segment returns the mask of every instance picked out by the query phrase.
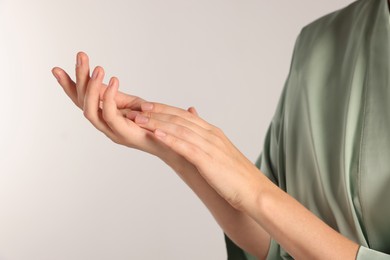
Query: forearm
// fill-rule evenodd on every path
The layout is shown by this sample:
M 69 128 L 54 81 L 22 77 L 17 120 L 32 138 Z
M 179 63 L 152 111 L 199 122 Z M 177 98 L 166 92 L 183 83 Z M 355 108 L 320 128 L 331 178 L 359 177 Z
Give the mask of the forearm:
M 193 165 L 187 162 L 183 163 L 183 159 L 180 157 L 176 157 L 173 159 L 171 155 L 169 160 L 164 160 L 194 192 L 201 200 L 209 210 L 219 225 L 228 236 L 232 240 L 239 246 L 246 251 L 260 259 L 264 259 L 268 252 L 270 237 L 268 234 L 259 224 L 246 214 L 234 208 L 215 191 L 204 179 Z
M 154 132 L 156 138 L 160 140 L 178 154 L 182 155 L 187 161 L 196 166 L 191 169 L 184 167 L 174 169 L 202 200 L 231 239 L 244 249 L 261 258 L 268 249 L 269 243 L 269 235 L 275 240 L 296 259 L 354 259 L 357 253 L 358 245 L 335 231 L 327 225 L 297 201 L 274 184 L 234 146 L 221 130 L 187 113 L 183 115 L 186 119 L 176 116 L 170 116 L 165 113 L 183 114 L 181 111 L 169 106 L 153 103 L 145 114 L 149 113 L 147 120 L 134 120 L 147 129 Z M 251 222 L 251 218 L 264 229 L 259 228 L 255 223 Z M 263 247 L 260 251 L 256 251 L 258 247 Z M 180 163 L 173 164 L 180 167 Z
M 355 259 L 357 252 L 359 246 L 357 244 L 338 233 L 312 213 L 296 200 L 276 186 L 263 175 L 259 175 L 257 182 L 259 185 L 257 189 L 259 195 L 254 205 L 249 205 L 244 211 L 249 215 L 258 223 L 288 252 L 296 259 L 343 259 L 341 260 Z

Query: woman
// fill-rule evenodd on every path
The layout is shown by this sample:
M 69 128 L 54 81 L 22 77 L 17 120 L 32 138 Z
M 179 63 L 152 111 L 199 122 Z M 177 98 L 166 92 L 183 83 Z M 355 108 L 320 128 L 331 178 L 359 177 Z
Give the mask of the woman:
M 147 152 L 157 156 L 169 165 L 199 197 L 208 208 L 225 233 L 229 259 L 366 259 L 390 259 L 390 188 L 390 138 L 388 133 L 390 128 L 390 26 L 388 0 L 359 0 L 344 8 L 320 18 L 303 28 L 296 41 L 290 72 L 273 118 L 267 133 L 262 152 L 255 166 L 238 151 L 221 130 L 201 119 L 193 107 L 186 110 L 158 103 L 150 102 L 118 91 L 119 80 L 112 77 L 107 87 L 103 83 L 104 69 L 96 66 L 90 78 L 88 56 L 82 52 L 77 54 L 76 83 L 61 68 L 54 68 L 53 73 L 67 94 L 95 127 L 116 143 Z

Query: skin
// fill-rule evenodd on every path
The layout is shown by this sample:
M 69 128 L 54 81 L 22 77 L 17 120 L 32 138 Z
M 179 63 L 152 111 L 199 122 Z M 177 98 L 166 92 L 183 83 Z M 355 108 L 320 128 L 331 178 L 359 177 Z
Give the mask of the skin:
M 112 77 L 107 87 L 104 83 L 104 69 L 96 66 L 90 78 L 88 56 L 84 53 L 77 53 L 76 82 L 73 82 L 68 74 L 60 68 L 56 67 L 52 71 L 65 92 L 82 111 L 84 116 L 100 131 L 116 143 L 152 154 L 160 158 L 176 172 L 204 203 L 226 234 L 238 245 L 260 259 L 266 259 L 271 237 L 296 259 L 355 259 L 359 245 L 338 233 L 308 210 L 301 204 L 274 184 L 231 143 L 222 130 L 200 118 L 195 109 L 191 107 L 187 110 L 155 102 L 148 102 L 143 99 L 120 92 L 118 78 Z

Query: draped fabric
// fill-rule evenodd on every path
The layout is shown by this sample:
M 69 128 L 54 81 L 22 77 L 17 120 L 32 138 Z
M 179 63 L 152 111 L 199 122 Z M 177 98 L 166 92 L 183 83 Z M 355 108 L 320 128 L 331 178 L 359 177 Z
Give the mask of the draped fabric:
M 263 148 L 256 164 L 263 173 L 282 189 L 292 196 L 327 224 L 345 236 L 361 245 L 357 255 L 358 260 L 390 259 L 390 20 L 388 0 L 358 0 L 344 8 L 324 16 L 305 26 L 298 35 L 295 45 L 290 70 L 273 118 L 266 135 Z M 237 246 L 225 235 L 229 260 L 249 260 L 255 258 Z M 271 240 L 267 260 L 293 259 L 276 241 Z

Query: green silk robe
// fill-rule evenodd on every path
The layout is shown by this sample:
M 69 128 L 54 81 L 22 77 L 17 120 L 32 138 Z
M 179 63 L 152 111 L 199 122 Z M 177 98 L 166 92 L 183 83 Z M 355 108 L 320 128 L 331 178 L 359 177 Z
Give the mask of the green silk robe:
M 324 16 L 305 26 L 298 35 L 295 45 L 289 74 L 284 87 L 275 113 L 266 135 L 263 149 L 256 164 L 263 173 L 282 189 L 292 196 L 327 224 L 345 236 L 361 245 L 357 255 L 357 260 L 390 260 L 390 18 L 387 0 L 358 0 L 344 8 Z M 256 259 L 237 246 L 225 235 L 229 260 Z M 293 258 L 274 240 L 272 239 L 267 259 L 272 260 Z

